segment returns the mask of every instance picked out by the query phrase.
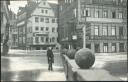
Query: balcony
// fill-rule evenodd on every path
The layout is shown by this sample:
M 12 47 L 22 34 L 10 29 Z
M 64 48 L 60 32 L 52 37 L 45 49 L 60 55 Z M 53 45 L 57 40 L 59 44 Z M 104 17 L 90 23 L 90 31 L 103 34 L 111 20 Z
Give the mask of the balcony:
M 95 36 L 90 36 L 86 39 L 89 40 L 127 40 L 127 37 L 125 36 L 97 36 L 93 35 Z

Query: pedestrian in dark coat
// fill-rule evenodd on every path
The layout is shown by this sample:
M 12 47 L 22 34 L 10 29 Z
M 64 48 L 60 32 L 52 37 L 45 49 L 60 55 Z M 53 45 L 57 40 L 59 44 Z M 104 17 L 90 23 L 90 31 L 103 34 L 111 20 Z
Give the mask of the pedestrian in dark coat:
M 48 65 L 49 63 L 48 70 L 52 70 L 51 71 L 53 70 L 52 63 L 54 63 L 54 56 L 52 50 L 52 48 L 50 46 L 47 51 Z

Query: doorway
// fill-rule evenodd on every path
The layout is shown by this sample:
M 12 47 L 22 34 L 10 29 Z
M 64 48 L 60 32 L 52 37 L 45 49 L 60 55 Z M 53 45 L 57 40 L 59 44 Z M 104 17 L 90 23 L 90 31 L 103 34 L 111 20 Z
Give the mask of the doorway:
M 120 52 L 124 52 L 124 43 L 120 43 L 119 46 L 119 50 Z
M 103 50 L 106 54 L 108 51 L 108 43 L 104 43 L 103 48 Z
M 116 52 L 116 43 L 112 43 L 112 52 Z
M 100 52 L 100 45 L 99 44 L 95 44 L 95 52 L 98 52 L 96 53 Z

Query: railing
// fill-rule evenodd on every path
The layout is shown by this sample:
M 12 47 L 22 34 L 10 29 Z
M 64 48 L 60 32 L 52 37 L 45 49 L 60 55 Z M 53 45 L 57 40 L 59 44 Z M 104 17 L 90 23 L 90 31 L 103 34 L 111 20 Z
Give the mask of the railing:
M 64 70 L 66 77 L 67 81 L 123 81 L 117 77 L 114 76 L 110 74 L 107 70 L 103 69 L 100 69 L 96 68 L 98 69 L 94 68 L 86 69 L 81 69 L 76 63 L 74 59 L 69 59 L 66 55 L 62 54 L 61 55 L 61 56 L 63 64 Z

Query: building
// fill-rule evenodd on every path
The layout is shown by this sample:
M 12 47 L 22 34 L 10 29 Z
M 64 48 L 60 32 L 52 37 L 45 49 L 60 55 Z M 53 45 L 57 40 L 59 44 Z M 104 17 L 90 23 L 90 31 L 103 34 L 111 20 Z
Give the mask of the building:
M 27 21 L 26 23 L 27 18 L 25 17 L 27 17 L 27 13 L 25 9 L 25 7 L 20 7 L 18 12 L 17 15 L 17 22 L 16 22 L 18 33 L 18 48 L 21 49 L 26 49 L 26 39 L 27 39 L 26 35 Z
M 0 14 L 1 12 L 1 17 L 0 22 L 1 20 L 1 54 L 2 52 L 4 56 L 5 55 L 8 53 L 9 47 L 8 43 L 9 41 L 9 31 L 10 27 L 9 29 L 10 25 L 10 15 L 8 6 L 10 5 L 10 1 L 0 1 L 1 6 L 1 10 Z
M 9 43 L 10 42 L 9 46 L 10 44 L 10 48 L 15 49 L 18 47 L 18 30 L 16 24 L 16 14 L 12 11 L 10 9 L 10 21 L 11 19 L 10 25 L 11 25 L 9 33 L 9 39 L 10 37 L 9 41 L 10 39 Z
M 35 1 L 31 0 L 33 1 L 28 1 L 28 4 L 24 7 L 26 8 L 22 8 L 22 9 L 18 14 L 18 19 L 20 18 L 22 19 L 19 19 L 23 21 L 20 21 L 17 25 L 19 29 L 18 33 L 20 34 L 18 34 L 19 40 L 19 45 L 20 43 L 22 44 L 18 46 L 24 46 L 24 48 L 36 50 L 39 50 L 44 49 L 42 50 L 48 49 L 46 48 L 50 46 L 54 48 L 60 47 L 59 46 L 59 45 L 57 41 L 58 36 L 57 27 L 58 29 L 58 24 L 57 20 L 58 16 L 57 9 L 57 5 L 52 3 L 50 3 L 46 0 Z M 23 36 L 24 34 L 24 38 Z
M 92 51 L 97 52 L 127 52 L 127 0 L 59 0 L 59 41 L 64 47 L 73 46 L 74 48 L 83 46 L 83 27 L 87 28 L 86 29 L 86 47 L 91 49 Z M 75 36 L 75 39 L 72 38 Z

